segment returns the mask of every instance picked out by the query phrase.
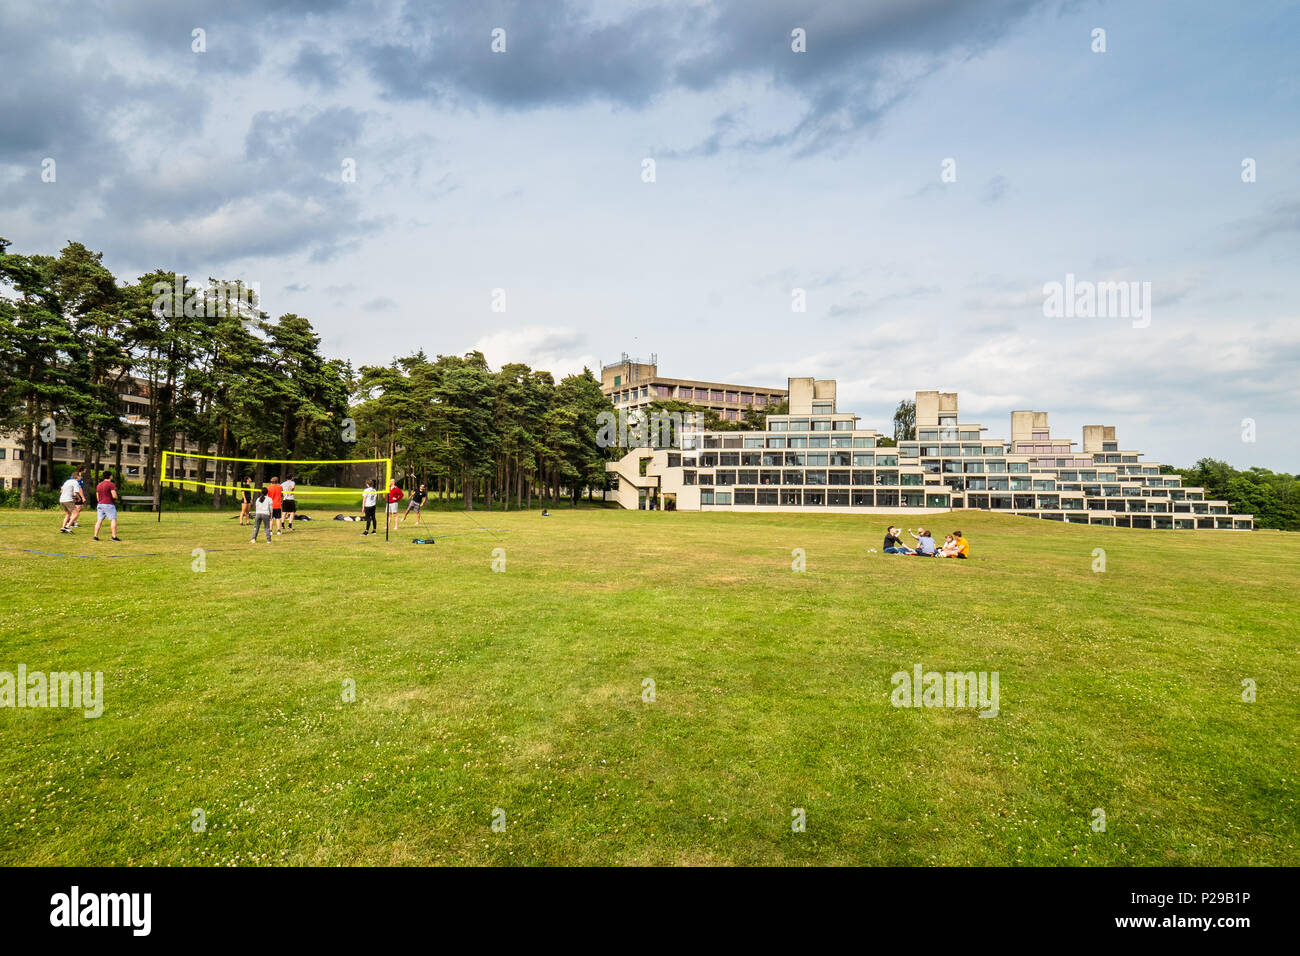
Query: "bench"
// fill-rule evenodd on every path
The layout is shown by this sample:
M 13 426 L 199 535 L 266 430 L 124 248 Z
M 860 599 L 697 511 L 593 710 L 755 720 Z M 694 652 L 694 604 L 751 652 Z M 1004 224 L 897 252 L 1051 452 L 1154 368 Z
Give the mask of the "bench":
M 125 495 L 119 495 L 119 501 L 124 507 L 128 508 L 132 506 L 141 504 L 146 505 L 152 510 L 153 504 L 153 500 L 152 496 L 133 495 L 129 496 Z

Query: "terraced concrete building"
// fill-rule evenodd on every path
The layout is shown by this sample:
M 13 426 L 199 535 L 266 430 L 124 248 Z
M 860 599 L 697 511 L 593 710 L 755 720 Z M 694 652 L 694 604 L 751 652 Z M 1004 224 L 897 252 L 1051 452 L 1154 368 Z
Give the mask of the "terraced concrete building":
M 956 392 L 916 392 L 916 439 L 891 447 L 879 446 L 880 432 L 858 427 L 857 415 L 836 411 L 834 380 L 789 379 L 790 414 L 766 416 L 764 431 L 708 431 L 688 426 L 680 431 L 675 447 L 633 449 L 606 466 L 618 479 L 614 495 L 623 507 L 671 510 L 812 511 L 925 515 L 959 509 L 979 509 L 1060 521 L 1137 528 L 1250 530 L 1254 517 L 1230 513 L 1226 502 L 1207 500 L 1203 489 L 1182 487 L 1180 475 L 1161 474 L 1159 463 L 1141 461 L 1140 451 L 1120 448 L 1113 426 L 1084 426 L 1082 444 L 1051 435 L 1046 411 L 1012 411 L 1010 439 L 986 436 L 987 426 L 960 421 Z

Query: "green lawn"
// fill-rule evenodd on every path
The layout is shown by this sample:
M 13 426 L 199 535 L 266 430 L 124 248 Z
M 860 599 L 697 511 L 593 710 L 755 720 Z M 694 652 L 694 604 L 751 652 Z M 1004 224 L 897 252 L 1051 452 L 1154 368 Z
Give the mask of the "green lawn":
M 973 561 L 934 561 L 881 555 L 882 516 L 683 514 L 560 509 L 555 514 L 445 511 L 428 516 L 436 545 L 359 537 L 360 525 L 319 520 L 257 546 L 225 513 L 123 514 L 121 545 L 90 541 L 89 519 L 74 538 L 58 535 L 54 512 L 0 511 L 0 671 L 103 671 L 104 715 L 96 720 L 69 709 L 0 709 L 0 864 L 1131 864 L 1300 865 L 1299 537 L 1278 532 L 1137 532 L 968 513 L 932 521 L 936 532 L 960 523 L 973 545 Z M 924 669 L 999 672 L 1000 714 L 988 720 L 969 709 L 891 707 L 892 673 Z M 793 548 L 806 550 L 807 571 L 791 571 Z M 792 832 L 793 809 L 806 810 L 807 832 Z M 1257 701 L 1242 702 L 1244 678 L 1257 682 Z M 492 572 L 493 548 L 505 548 L 505 572 Z M 1106 832 L 1091 829 L 1094 807 L 1106 811 Z M 206 548 L 206 571 L 195 572 L 192 548 Z M 1094 548 L 1105 548 L 1106 572 L 1093 572 Z M 355 680 L 356 703 L 343 702 L 344 679 Z M 206 832 L 191 829 L 193 810 L 206 814 Z M 492 830 L 494 808 L 505 811 L 505 832 Z M 642 701 L 644 679 L 654 680 L 655 701 Z

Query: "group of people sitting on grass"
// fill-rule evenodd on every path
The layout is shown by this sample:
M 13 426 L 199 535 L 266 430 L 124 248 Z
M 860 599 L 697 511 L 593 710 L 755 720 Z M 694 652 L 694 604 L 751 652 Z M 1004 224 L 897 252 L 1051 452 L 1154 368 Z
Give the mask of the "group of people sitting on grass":
M 908 528 L 908 533 L 918 542 L 915 548 L 906 547 L 901 537 L 902 533 L 898 527 L 890 526 L 884 539 L 883 552 L 889 554 L 965 559 L 969 558 L 969 544 L 959 529 L 945 536 L 945 540 L 942 546 L 938 546 L 931 532 L 926 529 L 921 529 L 919 534 Z

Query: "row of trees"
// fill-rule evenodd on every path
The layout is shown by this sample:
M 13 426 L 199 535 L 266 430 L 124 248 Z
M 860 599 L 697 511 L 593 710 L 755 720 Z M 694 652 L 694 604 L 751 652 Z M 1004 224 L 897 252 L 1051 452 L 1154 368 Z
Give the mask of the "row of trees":
M 535 493 L 556 503 L 565 494 L 576 500 L 582 488 L 608 488 L 605 463 L 617 451 L 597 445 L 597 416 L 614 409 L 589 369 L 556 382 L 551 373 L 513 362 L 494 372 L 479 351 L 460 356 L 439 356 L 432 360 L 422 352 L 398 359 L 390 366 L 362 366 L 355 390 L 357 402 L 353 409 L 358 442 L 377 456 L 392 456 L 398 473 L 419 476 L 442 496 L 459 495 L 471 510 L 477 497 L 504 507 L 530 507 Z
M 10 253 L 8 241 L 0 238 L 0 429 L 17 434 L 22 445 L 22 501 L 26 504 L 46 462 L 46 480 L 52 482 L 54 428 L 75 430 L 84 466 L 98 470 L 116 445 L 115 468 L 121 473 L 123 445 L 141 441 L 148 449 L 143 478 L 146 490 L 153 491 L 163 450 L 182 450 L 185 437 L 198 445 L 198 453 L 245 457 L 343 457 L 336 421 L 346 414 L 352 371 L 345 362 L 324 359 L 309 321 L 291 313 L 272 321 L 257 308 L 256 295 L 239 283 L 211 279 L 203 286 L 173 272 L 156 271 L 121 284 L 102 263 L 102 254 L 70 242 L 56 257 Z M 234 467 L 218 469 L 218 483 L 231 483 Z M 124 395 L 143 393 L 147 404 L 125 402 Z
M 1213 458 L 1201 458 L 1192 468 L 1177 468 L 1162 466 L 1162 472 L 1181 474 L 1184 486 L 1204 488 L 1208 498 L 1228 501 L 1232 512 L 1254 515 L 1256 527 L 1300 531 L 1300 475 L 1278 473 L 1259 467 L 1253 467 L 1245 471 L 1237 470 L 1227 463 Z
M 580 488 L 607 488 L 604 463 L 613 452 L 597 446 L 597 417 L 612 407 L 589 370 L 555 382 L 550 373 L 513 363 L 493 372 L 480 352 L 431 359 L 422 352 L 355 372 L 348 362 L 325 358 L 309 321 L 291 312 L 273 320 L 260 310 L 255 293 L 240 283 L 211 278 L 201 285 L 173 272 L 157 271 L 120 283 L 102 263 L 102 254 L 70 242 L 56 257 L 10 253 L 8 241 L 0 238 L 0 431 L 18 434 L 22 449 L 21 501 L 26 505 L 41 476 L 54 484 L 54 429 L 75 431 L 83 465 L 95 472 L 112 460 L 120 475 L 125 444 L 139 442 L 149 448 L 142 477 L 146 491 L 154 491 L 162 452 L 196 445 L 195 454 L 281 461 L 392 457 L 397 470 L 473 507 L 476 494 L 491 501 L 531 503 L 534 494 L 577 497 Z M 215 470 L 214 485 L 234 485 L 244 467 L 222 461 Z M 328 482 L 343 477 L 341 469 L 298 469 L 299 480 Z M 184 478 L 185 460 L 169 457 L 171 479 Z M 124 400 L 127 393 L 143 394 L 148 404 Z M 263 481 L 268 467 L 257 466 L 253 478 Z M 213 489 L 214 507 L 225 493 Z

